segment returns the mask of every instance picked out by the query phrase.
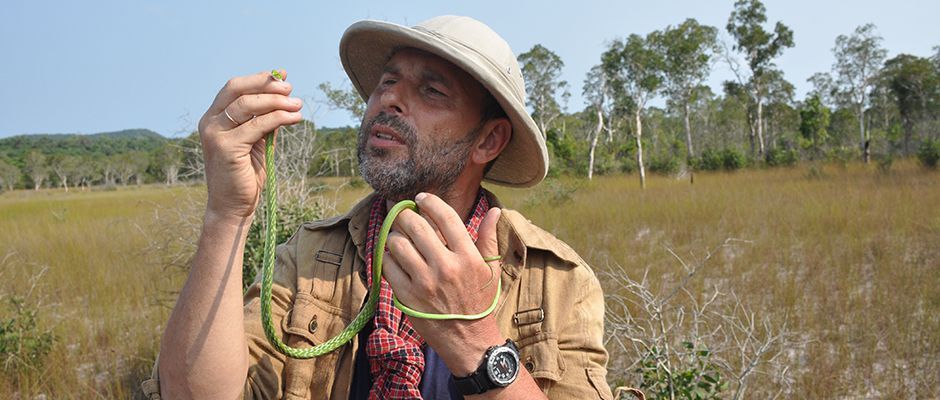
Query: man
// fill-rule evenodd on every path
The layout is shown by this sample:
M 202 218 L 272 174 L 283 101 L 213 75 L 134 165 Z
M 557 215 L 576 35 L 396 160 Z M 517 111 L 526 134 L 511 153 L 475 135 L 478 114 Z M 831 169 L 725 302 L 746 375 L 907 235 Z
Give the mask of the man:
M 262 74 L 232 79 L 225 85 L 200 123 L 209 195 L 203 230 L 190 274 L 167 324 L 155 376 L 142 386 L 150 398 L 305 398 L 357 399 L 374 398 L 479 398 L 483 399 L 612 398 L 605 379 L 607 354 L 603 346 L 603 296 L 593 272 L 572 249 L 513 211 L 501 211 L 494 196 L 480 187 L 481 180 L 516 187 L 534 186 L 548 171 L 545 141 L 524 108 L 524 83 L 515 58 L 507 43 L 482 23 L 466 17 L 443 16 L 410 28 L 372 20 L 356 23 L 346 31 L 340 45 L 341 60 L 354 85 L 368 101 L 358 143 L 361 175 L 376 190 L 344 216 L 306 224 L 285 244 L 278 247 L 273 300 L 273 321 L 283 341 L 296 348 L 321 344 L 346 327 L 363 306 L 373 277 L 370 266 L 377 228 L 391 204 L 403 199 L 415 199 L 421 212 L 404 211 L 397 219 L 387 242 L 380 302 L 372 322 L 347 344 L 326 355 L 306 360 L 288 358 L 269 345 L 261 328 L 258 281 L 242 298 L 240 279 L 245 240 L 265 177 L 262 152 L 265 132 L 301 121 L 301 101 L 290 97 L 291 85 Z M 391 304 L 392 289 L 403 304 L 426 313 L 475 314 L 489 307 L 499 286 L 501 291 L 496 311 L 476 320 L 436 320 L 406 317 Z M 501 260 L 486 263 L 483 257 L 501 255 Z

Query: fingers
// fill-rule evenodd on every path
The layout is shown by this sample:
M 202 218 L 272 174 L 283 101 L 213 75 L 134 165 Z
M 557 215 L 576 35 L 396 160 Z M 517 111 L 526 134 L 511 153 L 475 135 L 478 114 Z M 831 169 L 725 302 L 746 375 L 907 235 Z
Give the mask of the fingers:
M 302 100 L 298 98 L 293 98 L 278 94 L 246 94 L 237 98 L 219 113 L 213 116 L 213 121 L 209 122 L 219 125 L 224 130 L 231 130 L 250 121 L 256 116 L 267 114 L 277 110 L 282 110 L 290 112 L 298 112 L 302 107 Z
M 475 244 L 480 254 L 485 257 L 498 256 L 497 225 L 501 215 L 501 209 L 494 207 L 489 209 L 480 225 L 478 239 Z
M 219 92 L 209 109 L 209 114 L 221 114 L 226 107 L 242 95 L 264 93 L 276 94 L 286 96 L 290 94 L 292 87 L 290 83 L 283 81 L 279 81 L 273 78 L 270 73 L 266 71 L 251 75 L 233 78 L 228 81 Z M 286 79 L 286 72 L 282 71 L 282 75 L 283 73 Z
M 425 277 L 427 273 L 427 263 L 408 238 L 401 234 L 396 232 L 392 232 L 388 236 L 386 243 L 388 249 L 383 258 L 383 274 L 393 287 L 400 287 L 401 282 L 410 282 L 416 278 Z
M 233 130 L 243 125 L 256 116 L 278 110 L 297 112 L 303 107 L 300 99 L 288 97 L 292 89 L 291 84 L 273 78 L 269 72 L 264 72 L 248 76 L 233 78 L 220 90 L 212 104 L 200 121 L 199 126 L 199 133 L 213 135 L 220 132 Z M 285 77 L 286 72 L 281 71 Z
M 448 248 L 456 253 L 467 254 L 472 253 L 473 245 L 462 218 L 457 214 L 455 210 L 451 207 L 439 197 L 435 195 L 427 193 L 421 193 L 416 196 L 416 202 L 422 213 L 428 217 L 440 232 Z
M 451 252 L 441 240 L 434 228 L 420 215 L 411 210 L 407 209 L 401 212 L 395 220 L 393 224 L 393 232 L 388 236 L 391 240 L 392 234 L 396 234 L 406 240 L 430 263 L 437 264 L 446 260 L 446 258 Z

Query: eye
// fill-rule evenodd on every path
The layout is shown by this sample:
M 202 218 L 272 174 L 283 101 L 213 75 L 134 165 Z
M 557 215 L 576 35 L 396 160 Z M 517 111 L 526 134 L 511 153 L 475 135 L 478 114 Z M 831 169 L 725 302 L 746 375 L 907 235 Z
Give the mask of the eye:
M 426 91 L 430 94 L 435 96 L 439 96 L 446 97 L 446 94 L 442 92 L 431 86 L 427 86 Z

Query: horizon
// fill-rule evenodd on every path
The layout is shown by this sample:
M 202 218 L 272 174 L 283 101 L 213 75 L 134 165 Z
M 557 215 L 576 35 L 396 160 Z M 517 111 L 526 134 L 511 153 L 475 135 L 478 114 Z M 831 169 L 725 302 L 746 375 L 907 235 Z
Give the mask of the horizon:
M 224 7 L 208 4 L 103 1 L 62 4 L 46 1 L 12 3 L 0 19 L 0 49 L 9 61 L 0 65 L 3 88 L 0 105 L 6 116 L 0 120 L 0 138 L 29 134 L 88 134 L 146 128 L 170 139 L 194 132 L 198 120 L 227 78 L 276 68 L 287 68 L 296 95 L 305 99 L 304 117 L 322 128 L 336 128 L 359 125 L 343 110 L 330 110 L 316 85 L 327 81 L 335 87 L 349 87 L 336 50 L 342 32 L 354 21 L 366 18 L 385 20 L 409 26 L 435 15 L 453 13 L 478 18 L 506 38 L 517 55 L 540 43 L 560 56 L 565 64 L 562 75 L 572 93 L 566 112 L 577 112 L 585 106 L 581 93 L 584 76 L 598 61 L 608 42 L 635 33 L 644 35 L 691 18 L 720 29 L 720 39 L 729 39 L 724 29 L 734 1 L 724 1 L 719 5 L 689 0 L 642 4 L 601 1 L 545 7 L 536 1 L 447 5 L 425 0 L 402 7 L 371 1 L 320 6 L 298 2 L 279 4 L 277 9 L 245 1 L 226 3 Z M 903 1 L 886 4 L 869 0 L 848 5 L 813 2 L 765 1 L 769 26 L 779 20 L 794 30 L 795 47 L 786 50 L 776 63 L 796 89 L 795 100 L 802 100 L 811 85 L 805 80 L 814 73 L 831 71 L 832 50 L 836 36 L 851 33 L 859 24 L 874 23 L 890 58 L 902 53 L 928 58 L 940 41 L 940 31 L 932 17 L 940 14 L 939 2 Z M 725 63 L 717 61 L 706 84 L 719 94 L 721 81 L 734 79 Z M 522 24 L 519 15 L 528 16 Z

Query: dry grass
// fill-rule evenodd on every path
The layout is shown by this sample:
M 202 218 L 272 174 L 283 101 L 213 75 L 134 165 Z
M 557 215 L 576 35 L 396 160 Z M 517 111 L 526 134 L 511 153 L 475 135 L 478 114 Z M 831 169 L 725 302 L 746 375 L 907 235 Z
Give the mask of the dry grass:
M 4 193 L 0 198 L 0 253 L 11 255 L 2 266 L 0 296 L 25 295 L 34 279 L 37 283 L 26 301 L 36 308 L 42 325 L 51 327 L 57 339 L 54 349 L 40 369 L 5 374 L 0 379 L 0 397 L 10 396 L 29 399 L 44 393 L 49 398 L 133 398 L 139 379 L 150 370 L 169 309 L 158 302 L 170 290 L 177 290 L 182 281 L 180 273 L 166 272 L 146 252 L 157 210 L 172 206 L 182 193 L 193 189 L 152 187 L 143 189 L 62 193 L 54 191 Z
M 683 270 L 668 248 L 689 262 L 699 260 L 728 237 L 749 241 L 719 252 L 687 286 L 694 293 L 707 293 L 715 287 L 735 295 L 754 310 L 779 322 L 789 315 L 789 326 L 801 343 L 785 351 L 793 393 L 797 397 L 931 398 L 940 396 L 940 245 L 940 174 L 923 171 L 911 163 L 896 163 L 888 174 L 860 165 L 822 167 L 823 174 L 808 174 L 808 167 L 695 175 L 695 183 L 666 177 L 651 177 L 646 191 L 640 191 L 635 177 L 601 177 L 592 181 L 556 180 L 530 190 L 494 188 L 507 206 L 522 210 L 530 219 L 572 244 L 598 272 L 619 266 L 639 280 L 647 270 L 654 290 L 668 289 L 681 279 Z M 19 192 L 0 195 L 0 255 L 13 253 L 0 272 L 0 296 L 24 292 L 33 276 L 48 267 L 30 297 L 38 302 L 42 321 L 53 328 L 59 340 L 43 370 L 0 377 L 0 393 L 19 393 L 22 399 L 42 393 L 52 398 L 132 398 L 138 380 L 149 370 L 169 308 L 161 302 L 182 285 L 180 270 L 164 270 L 146 249 L 155 239 L 153 222 L 156 211 L 170 209 L 183 197 L 201 196 L 202 188 L 155 188 L 66 194 L 58 192 Z M 343 211 L 369 189 L 346 186 L 322 192 Z M 616 369 L 630 362 L 615 350 L 611 378 L 635 379 L 628 370 Z M 610 293 L 620 293 L 622 288 L 604 287 Z M 759 377 L 752 385 L 770 385 Z
M 682 278 L 683 270 L 668 248 L 687 260 L 698 260 L 728 237 L 749 241 L 725 250 L 690 283 L 691 291 L 704 294 L 714 287 L 733 293 L 757 312 L 775 318 L 779 327 L 788 315 L 788 326 L 804 344 L 786 351 L 795 396 L 811 398 L 856 397 L 867 398 L 936 398 L 940 393 L 940 234 L 940 173 L 924 171 L 911 164 L 895 164 L 895 170 L 888 174 L 863 166 L 822 166 L 822 174 L 808 173 L 808 167 L 695 175 L 694 185 L 687 179 L 660 178 L 651 180 L 645 192 L 638 189 L 635 177 L 604 177 L 589 183 L 565 181 L 536 190 L 535 202 L 522 190 L 499 190 L 508 204 L 522 209 L 528 217 L 573 245 L 597 271 L 620 265 L 638 281 L 647 269 L 654 286 L 672 287 Z M 569 200 L 553 201 L 574 187 Z M 613 377 L 631 372 L 611 370 Z M 608 292 L 622 289 L 605 287 Z

